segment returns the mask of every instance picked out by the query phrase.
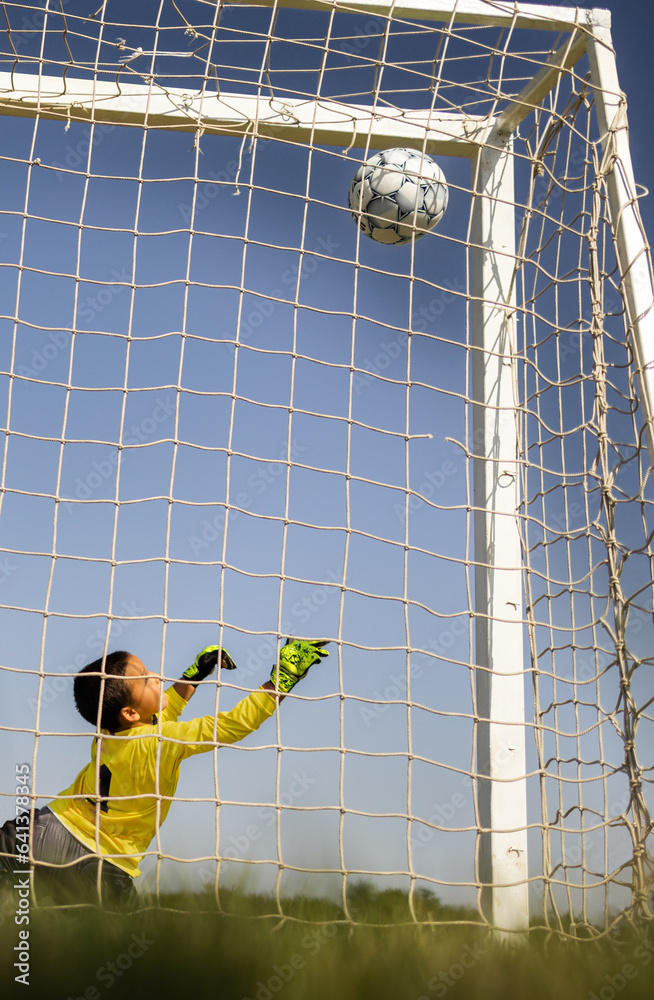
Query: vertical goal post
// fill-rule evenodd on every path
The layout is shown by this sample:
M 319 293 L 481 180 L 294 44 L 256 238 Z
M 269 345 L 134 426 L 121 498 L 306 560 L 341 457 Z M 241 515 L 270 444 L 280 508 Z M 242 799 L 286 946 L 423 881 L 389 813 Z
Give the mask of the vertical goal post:
M 481 116 L 421 108 L 402 111 L 384 104 L 268 97 L 262 87 L 258 96 L 212 89 L 206 79 L 201 93 L 191 94 L 184 88 L 81 78 L 15 71 L 0 73 L 0 114 L 57 120 L 142 127 L 210 135 L 280 139 L 295 144 L 324 144 L 348 150 L 408 146 L 434 156 L 457 157 L 470 160 L 470 200 L 468 300 L 472 359 L 472 441 L 474 547 L 468 587 L 473 594 L 475 689 L 473 781 L 477 831 L 475 875 L 480 913 L 490 925 L 511 936 L 529 929 L 529 835 L 526 736 L 533 724 L 525 717 L 526 627 L 532 623 L 525 605 L 524 418 L 519 397 L 519 348 L 517 292 L 518 270 L 525 263 L 515 187 L 515 136 L 522 123 L 556 91 L 562 79 L 587 55 L 604 156 L 601 172 L 606 181 L 615 230 L 615 245 L 628 313 L 628 336 L 633 352 L 651 464 L 654 460 L 654 297 L 648 248 L 640 216 L 629 148 L 624 94 L 620 91 L 607 11 L 483 0 L 425 0 L 392 6 L 379 0 L 338 3 L 316 0 L 262 0 L 260 6 L 366 13 L 387 22 L 398 19 L 498 27 L 510 33 L 520 30 L 558 31 L 560 38 L 543 66 L 534 57 L 534 76 L 513 99 L 498 98 L 493 114 Z M 648 877 L 642 865 L 633 875 L 633 891 L 645 913 L 644 887 Z M 642 790 L 641 773 L 633 755 L 628 776 L 637 798 Z M 552 122 L 563 121 L 552 100 Z M 34 161 L 38 169 L 56 169 Z

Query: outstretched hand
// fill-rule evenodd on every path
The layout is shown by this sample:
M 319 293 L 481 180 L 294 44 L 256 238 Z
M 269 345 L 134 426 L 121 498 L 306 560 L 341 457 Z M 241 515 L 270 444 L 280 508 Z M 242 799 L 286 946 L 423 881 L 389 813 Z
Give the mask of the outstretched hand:
M 220 658 L 220 666 L 225 669 L 236 669 L 236 665 L 227 652 L 219 646 L 215 645 L 206 647 L 198 654 L 193 662 L 184 672 L 181 679 L 194 686 L 212 673 Z
M 330 654 L 322 648 L 327 645 L 330 640 L 301 640 L 289 638 L 280 651 L 279 663 L 273 666 L 270 679 L 271 684 L 281 693 L 286 694 L 305 676 L 311 666 Z

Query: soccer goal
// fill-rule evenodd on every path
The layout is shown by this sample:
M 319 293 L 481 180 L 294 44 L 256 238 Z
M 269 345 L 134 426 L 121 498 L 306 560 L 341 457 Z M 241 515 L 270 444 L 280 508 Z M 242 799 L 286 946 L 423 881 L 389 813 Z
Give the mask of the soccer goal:
M 623 921 L 651 921 L 653 581 L 653 302 L 651 265 L 630 157 L 626 114 L 607 11 L 478 0 L 219 3 L 196 0 L 129 5 L 107 0 L 93 13 L 75 0 L 46 0 L 45 6 L 2 2 L 0 57 L 0 387 L 4 417 L 0 494 L 0 668 L 6 692 L 0 721 L 2 821 L 12 815 L 16 793 L 41 806 L 65 789 L 89 758 L 90 732 L 73 710 L 72 676 L 86 663 L 113 649 L 128 649 L 172 682 L 207 643 L 224 644 L 241 669 L 201 688 L 187 714 L 221 712 L 266 679 L 285 637 L 329 638 L 331 654 L 253 738 L 186 761 L 174 803 L 142 865 L 145 890 L 224 888 L 236 885 L 271 892 L 279 916 L 292 894 L 330 896 L 350 922 L 356 884 L 406 891 L 411 920 L 479 921 L 516 936 L 538 925 L 571 936 L 607 936 Z M 367 237 L 347 203 L 352 177 L 374 154 L 396 147 L 434 158 L 446 180 L 450 203 L 437 227 L 397 247 Z

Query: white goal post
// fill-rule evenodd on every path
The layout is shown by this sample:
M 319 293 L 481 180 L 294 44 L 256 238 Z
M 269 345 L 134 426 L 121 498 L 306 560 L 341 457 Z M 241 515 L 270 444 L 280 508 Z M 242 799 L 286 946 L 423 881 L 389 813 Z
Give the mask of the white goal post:
M 413 147 L 430 156 L 470 160 L 470 185 L 459 193 L 469 198 L 469 218 L 462 218 L 456 238 L 465 244 L 469 271 L 464 295 L 471 377 L 458 395 L 466 412 L 466 431 L 451 427 L 442 437 L 454 440 L 473 478 L 472 488 L 458 504 L 472 519 L 474 538 L 464 561 L 469 594 L 469 661 L 475 681 L 470 716 L 472 739 L 470 773 L 474 799 L 474 821 L 460 826 L 475 836 L 473 885 L 481 918 L 508 935 L 530 929 L 530 885 L 543 884 L 543 911 L 560 908 L 559 895 L 569 898 L 571 924 L 552 918 L 552 926 L 568 934 L 573 925 L 577 885 L 569 880 L 580 871 L 580 893 L 591 883 L 606 893 L 604 933 L 611 924 L 609 890 L 614 881 L 629 889 L 631 911 L 648 919 L 649 873 L 645 837 L 652 830 L 642 783 L 649 781 L 636 753 L 636 729 L 649 724 L 647 692 L 637 688 L 643 706 L 636 705 L 634 670 L 647 656 L 631 654 L 624 636 L 647 583 L 634 576 L 631 598 L 622 590 L 621 575 L 627 556 L 613 528 L 622 497 L 612 494 L 616 478 L 612 448 L 621 471 L 627 453 L 608 436 L 603 421 L 612 404 L 612 382 L 601 383 L 608 367 L 600 348 L 604 334 L 602 307 L 612 289 L 624 302 L 624 348 L 632 353 L 631 369 L 640 393 L 628 403 L 646 434 L 650 465 L 654 464 L 654 293 L 648 247 L 641 220 L 629 147 L 625 99 L 619 86 L 608 11 L 484 0 L 421 0 L 397 5 L 371 0 L 344 3 L 315 0 L 277 0 L 257 5 L 278 12 L 287 7 L 322 13 L 331 20 L 338 14 L 377 18 L 379 51 L 365 50 L 365 70 L 376 67 L 375 87 L 389 64 L 393 30 L 420 31 L 423 24 L 436 25 L 441 32 L 431 91 L 433 106 L 420 106 L 412 93 L 405 108 L 375 92 L 367 103 L 356 89 L 345 97 L 277 95 L 261 73 L 252 88 L 244 84 L 230 92 L 205 71 L 196 90 L 157 79 L 155 52 L 131 49 L 133 74 L 119 79 L 85 65 L 68 73 L 52 65 L 8 66 L 5 57 L 0 74 L 0 116 L 143 130 L 147 133 L 188 132 L 199 146 L 210 136 L 239 138 L 242 155 L 249 142 L 270 140 L 297 148 L 335 147 L 345 155 L 398 146 Z M 632 859 L 613 864 L 613 843 L 605 839 L 602 872 L 586 860 L 585 835 L 607 837 L 611 819 L 606 789 L 608 766 L 598 750 L 605 806 L 581 803 L 587 764 L 597 765 L 584 740 L 608 720 L 625 744 L 624 761 L 611 765 L 611 775 L 626 774 L 632 796 L 622 811 L 634 847 Z M 472 105 L 492 73 L 466 82 L 455 77 L 461 66 L 448 63 L 447 47 L 469 43 L 471 60 L 482 47 L 482 32 L 490 26 L 503 32 L 492 55 L 500 65 L 495 88 L 485 95 L 486 109 L 469 111 L 463 94 L 466 88 Z M 570 455 L 560 458 L 561 506 L 542 507 L 542 516 L 532 512 L 555 487 L 559 458 L 549 465 L 552 450 L 567 447 L 566 403 L 562 394 L 576 378 L 582 414 L 573 454 L 585 468 L 573 474 L 567 471 Z M 530 248 L 530 233 L 558 218 L 550 203 L 559 198 L 564 219 L 566 177 L 575 175 L 586 195 L 580 222 L 561 220 L 557 235 L 541 235 Z M 590 263 L 574 274 L 573 252 L 559 251 L 560 273 L 549 275 L 549 247 L 567 228 L 588 251 Z M 644 537 L 632 544 L 651 563 L 649 524 L 651 484 L 646 471 L 637 486 L 626 491 L 642 514 Z M 587 370 L 580 326 L 588 300 L 592 305 L 588 335 L 593 341 L 596 394 L 592 418 L 586 411 Z M 520 85 L 515 85 L 509 68 L 502 79 L 502 62 L 510 63 L 512 41 L 525 32 L 546 33 L 545 41 L 521 56 Z M 562 152 L 565 175 L 549 169 L 553 146 L 566 131 L 587 144 L 579 162 Z M 593 583 L 598 535 L 606 547 L 607 580 L 606 601 L 613 613 L 596 612 L 598 585 Z M 579 527 L 570 516 L 571 505 L 582 505 L 597 485 L 603 504 Z M 543 664 L 556 653 L 579 687 L 569 696 L 559 693 L 556 669 Z M 407 809 L 408 873 L 416 875 L 412 830 L 420 820 L 409 802 Z M 340 701 L 347 695 L 347 640 L 339 630 Z M 568 577 L 562 578 L 550 519 L 561 519 L 556 541 L 568 546 Z M 610 662 L 619 675 L 614 697 L 619 704 L 611 710 L 603 708 Z M 548 711 L 577 711 L 580 703 L 585 706 L 573 734 Z M 362 369 L 353 350 L 334 362 L 353 379 Z M 613 630 L 608 654 L 595 632 L 599 618 Z M 594 658 L 593 674 L 579 680 L 580 650 Z M 404 550 L 409 553 L 409 506 L 414 494 L 407 477 Z M 578 567 L 576 542 L 587 539 L 589 570 Z M 281 846 L 280 774 L 278 770 L 275 803 L 277 840 Z M 593 105 L 598 137 L 589 126 L 573 122 Z M 564 360 L 580 355 L 580 374 L 561 371 L 561 350 Z M 439 105 L 434 95 L 446 84 L 451 90 L 450 111 Z M 553 611 L 555 595 L 566 591 L 571 611 Z M 391 696 L 410 712 L 414 704 L 407 678 L 406 695 Z M 429 257 L 428 240 L 439 239 L 437 230 L 410 251 Z M 86 162 L 71 168 L 73 173 L 91 177 L 91 147 Z M 283 475 L 290 477 L 293 458 L 287 450 L 279 460 Z M 358 244 L 355 268 L 393 268 L 390 262 L 360 263 Z M 590 427 L 597 436 L 597 455 L 581 440 Z M 323 62 L 317 61 L 316 77 L 323 81 L 330 39 L 326 38 Z M 528 680 L 534 689 L 534 711 L 524 714 Z M 406 392 L 424 378 L 406 368 Z M 557 345 L 557 362 L 544 361 L 547 342 Z M 567 801 L 568 787 L 580 788 L 578 806 Z M 268 53 L 275 45 L 274 23 L 262 48 Z M 329 261 L 333 253 L 318 247 L 310 256 Z M 539 205 L 533 191 L 540 182 L 548 189 Z M 308 183 L 298 199 L 320 198 Z M 542 865 L 535 860 L 537 833 L 542 839 Z M 610 234 L 592 245 L 600 227 L 610 225 Z M 588 623 L 579 624 L 580 604 L 588 605 Z M 572 813 L 579 819 L 571 834 L 564 824 Z M 46 166 L 35 154 L 29 165 L 32 172 Z M 344 575 L 336 581 L 343 601 L 347 587 Z M 135 271 L 123 285 L 134 290 L 138 284 Z M 296 276 L 294 307 L 297 312 L 301 276 Z M 528 779 L 538 782 L 539 791 L 530 799 Z M 590 82 L 577 67 L 587 57 Z M 557 425 L 552 429 L 554 398 L 558 392 Z M 228 461 L 237 449 L 230 438 L 226 446 Z M 599 721 L 589 722 L 584 713 L 597 709 Z M 309 258 L 301 243 L 298 268 Z M 222 611 L 215 616 L 222 629 L 228 618 Z M 574 839 L 566 861 L 565 835 Z M 609 221 L 600 195 L 606 187 Z M 288 500 L 279 522 L 290 520 Z M 405 430 L 407 463 L 412 434 Z M 434 820 L 422 828 L 434 831 L 442 825 Z M 406 285 L 415 284 L 417 272 L 410 270 Z M 269 293 L 276 309 L 283 295 Z M 547 803 L 550 795 L 559 796 L 554 810 Z M 341 851 L 341 877 L 349 876 Z M 411 774 L 412 751 L 409 745 L 406 767 Z M 606 264 L 613 246 L 617 264 Z M 534 291 L 539 280 L 546 280 L 545 291 Z M 364 695 L 372 705 L 381 700 L 376 695 Z M 461 25 L 479 34 L 460 35 Z M 227 540 L 218 562 L 226 563 Z M 575 753 L 566 750 L 568 740 L 576 743 Z M 344 814 L 342 788 L 337 811 Z M 634 461 L 641 461 L 637 436 Z M 280 609 L 278 640 L 284 634 Z M 538 382 L 547 366 L 547 385 Z M 342 720 L 340 754 L 345 753 Z M 589 819 L 604 809 L 604 820 Z M 238 0 L 228 8 L 248 8 Z M 554 758 L 556 779 L 548 772 Z M 531 475 L 542 477 L 537 490 Z M 167 437 L 178 442 L 177 428 Z M 560 835 L 560 851 L 551 844 Z M 539 606 L 551 609 L 540 618 Z M 534 819 L 537 798 L 541 816 Z M 531 175 L 529 191 L 522 179 Z M 352 307 L 353 325 L 360 318 Z M 449 329 L 442 338 L 456 339 Z M 415 335 L 408 320 L 407 336 Z M 560 791 L 549 792 L 556 780 Z

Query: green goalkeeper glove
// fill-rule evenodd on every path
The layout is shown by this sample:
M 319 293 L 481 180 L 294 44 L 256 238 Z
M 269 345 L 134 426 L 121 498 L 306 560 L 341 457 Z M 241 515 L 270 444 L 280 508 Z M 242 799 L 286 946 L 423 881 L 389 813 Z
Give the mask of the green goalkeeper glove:
M 313 664 L 320 662 L 321 658 L 328 656 L 328 652 L 321 648 L 328 644 L 328 640 L 315 640 L 309 641 L 288 639 L 280 651 L 279 664 L 273 666 L 270 679 L 273 685 L 282 693 L 287 694 L 305 675 Z
M 205 648 L 197 655 L 193 663 L 184 672 L 181 679 L 187 681 L 195 686 L 211 674 L 215 668 L 220 657 L 220 667 L 231 670 L 236 669 L 236 665 L 227 652 L 219 646 L 213 645 Z

